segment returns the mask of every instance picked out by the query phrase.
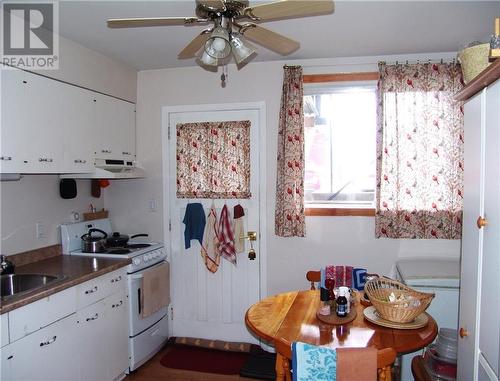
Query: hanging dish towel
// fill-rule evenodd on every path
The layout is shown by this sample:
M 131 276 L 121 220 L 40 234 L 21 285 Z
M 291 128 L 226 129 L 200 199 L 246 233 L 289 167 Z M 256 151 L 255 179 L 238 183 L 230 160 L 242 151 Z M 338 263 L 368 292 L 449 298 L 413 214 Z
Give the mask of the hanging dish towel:
M 337 352 L 333 349 L 312 345 L 300 342 L 294 342 L 292 345 L 292 359 L 293 381 L 306 381 L 310 380 L 321 381 L 329 381 L 336 380 L 337 366 Z
M 351 288 L 352 288 L 353 284 L 353 266 L 332 266 L 330 265 L 321 270 L 321 287 L 325 288 L 325 279 L 335 279 L 335 287 L 345 286 Z
M 197 239 L 200 243 L 202 245 L 203 236 L 206 222 L 205 215 L 203 207 L 201 203 L 188 203 L 186 209 L 185 215 L 183 221 L 185 225 L 184 237 L 185 241 L 185 249 L 189 249 L 191 245 L 190 242 L 193 239 Z
M 203 243 L 201 249 L 201 256 L 204 260 L 207 269 L 213 273 L 217 271 L 220 263 L 220 259 L 217 217 L 215 207 L 213 203 L 208 214 L 203 237 Z
M 141 300 L 142 318 L 145 318 L 151 315 L 170 303 L 170 291 L 169 287 L 170 283 L 169 274 L 169 263 L 165 262 L 157 267 L 152 268 L 145 271 L 142 281 L 141 294 Z
M 219 247 L 220 255 L 227 260 L 232 263 L 236 265 L 236 253 L 234 243 L 234 233 L 233 235 L 231 220 L 227 206 L 228 205 L 224 205 L 221 214 L 219 222 L 219 230 L 218 234 L 220 246 Z
M 239 204 L 234 207 L 234 244 L 236 253 L 241 253 L 245 251 L 245 240 L 241 237 L 245 235 L 244 226 L 244 208 Z

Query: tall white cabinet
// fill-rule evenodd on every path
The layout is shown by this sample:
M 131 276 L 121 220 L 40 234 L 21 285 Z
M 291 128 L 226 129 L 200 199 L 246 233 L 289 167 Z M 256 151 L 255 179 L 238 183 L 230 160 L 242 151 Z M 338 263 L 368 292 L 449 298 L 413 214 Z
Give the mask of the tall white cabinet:
M 465 117 L 464 136 L 464 202 L 459 321 L 458 380 L 470 381 L 497 380 L 499 376 L 500 318 L 500 143 L 500 80 L 497 80 L 466 101 L 464 108 Z

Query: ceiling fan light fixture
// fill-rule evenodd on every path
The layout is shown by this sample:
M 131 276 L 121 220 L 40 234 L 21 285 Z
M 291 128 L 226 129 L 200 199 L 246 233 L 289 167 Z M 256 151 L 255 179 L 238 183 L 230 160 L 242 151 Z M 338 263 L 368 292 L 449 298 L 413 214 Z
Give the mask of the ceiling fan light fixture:
M 205 43 L 204 50 L 206 54 L 213 58 L 217 59 L 221 59 L 226 57 L 230 54 L 231 50 L 230 39 L 228 30 L 220 26 L 215 28 L 207 42 Z
M 237 33 L 231 35 L 230 45 L 231 45 L 234 58 L 237 64 L 240 64 L 247 59 L 257 51 L 256 47 L 251 44 L 247 42 L 241 34 L 235 34 Z
M 208 66 L 218 66 L 219 62 L 220 61 L 216 58 L 212 57 L 205 51 L 203 51 L 200 58 L 200 62 L 205 65 Z

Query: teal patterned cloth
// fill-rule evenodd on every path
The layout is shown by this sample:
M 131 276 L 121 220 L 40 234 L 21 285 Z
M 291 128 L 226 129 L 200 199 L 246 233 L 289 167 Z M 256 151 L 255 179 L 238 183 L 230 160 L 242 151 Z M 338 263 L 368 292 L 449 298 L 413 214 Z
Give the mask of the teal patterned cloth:
M 336 381 L 336 362 L 337 358 L 335 349 L 321 347 L 300 342 L 294 342 L 292 345 L 292 359 L 293 381 Z

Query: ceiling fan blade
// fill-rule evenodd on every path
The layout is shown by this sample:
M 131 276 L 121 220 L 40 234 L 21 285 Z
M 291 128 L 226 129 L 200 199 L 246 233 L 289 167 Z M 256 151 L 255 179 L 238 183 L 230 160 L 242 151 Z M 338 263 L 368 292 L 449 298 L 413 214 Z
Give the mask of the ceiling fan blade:
M 311 16 L 334 13 L 334 2 L 331 0 L 281 0 L 276 2 L 248 7 L 243 12 L 243 17 L 247 17 L 255 21 L 273 20 Z
M 164 26 L 187 25 L 208 22 L 208 20 L 200 19 L 196 17 L 160 17 L 158 18 L 137 18 L 115 19 L 111 19 L 107 20 L 107 24 L 109 28 L 120 28 L 143 27 Z
M 249 24 L 242 26 L 240 32 L 248 39 L 282 55 L 287 55 L 299 49 L 300 45 L 297 41 L 288 38 L 270 30 L 254 24 Z
M 189 43 L 178 55 L 178 59 L 186 59 L 195 57 L 195 55 L 201 48 L 209 38 L 211 30 L 204 30 Z
M 226 7 L 224 1 L 225 0 L 197 0 L 197 4 L 201 3 L 202 4 L 210 8 L 210 9 L 219 10 L 224 10 Z

